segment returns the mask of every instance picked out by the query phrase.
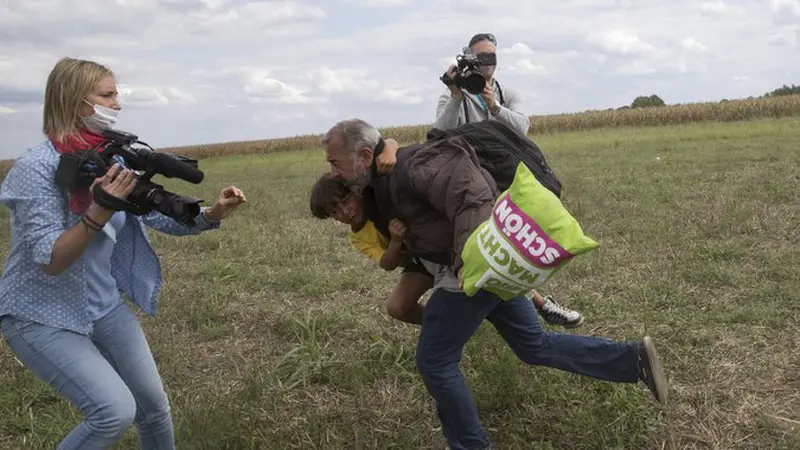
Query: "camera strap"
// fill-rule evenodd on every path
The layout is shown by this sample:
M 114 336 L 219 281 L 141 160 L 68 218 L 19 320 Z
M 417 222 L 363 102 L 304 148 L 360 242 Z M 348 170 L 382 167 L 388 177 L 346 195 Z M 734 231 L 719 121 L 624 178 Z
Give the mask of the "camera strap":
M 497 87 L 500 99 L 500 105 L 503 106 L 504 106 L 504 101 L 503 92 L 499 83 L 496 79 L 495 81 L 494 81 Z
M 467 104 L 466 97 L 462 97 L 462 104 L 464 112 L 465 123 L 470 123 L 468 108 Z M 499 94 L 500 102 L 499 102 L 501 106 L 504 106 L 504 98 L 502 89 L 499 82 L 497 80 L 493 80 L 496 86 Z
M 108 193 L 98 184 L 96 184 L 92 192 L 94 201 L 100 206 L 107 209 L 115 211 L 125 211 L 137 215 L 142 215 L 147 213 L 151 210 L 148 208 L 139 207 L 132 203 L 114 196 Z

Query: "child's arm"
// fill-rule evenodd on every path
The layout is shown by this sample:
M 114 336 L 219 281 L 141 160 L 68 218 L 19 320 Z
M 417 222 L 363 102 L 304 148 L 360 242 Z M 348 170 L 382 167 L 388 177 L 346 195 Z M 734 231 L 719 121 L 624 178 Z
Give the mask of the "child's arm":
M 384 148 L 378 156 L 377 159 L 377 169 L 379 173 L 386 173 L 391 172 L 397 162 L 396 155 L 399 148 L 398 142 L 393 139 L 389 138 L 384 141 Z
M 389 271 L 393 270 L 405 262 L 406 258 L 405 252 L 403 250 L 403 242 L 405 231 L 404 225 L 396 219 L 394 219 L 390 222 L 389 229 L 391 236 L 390 242 L 380 261 L 380 266 L 385 270 Z

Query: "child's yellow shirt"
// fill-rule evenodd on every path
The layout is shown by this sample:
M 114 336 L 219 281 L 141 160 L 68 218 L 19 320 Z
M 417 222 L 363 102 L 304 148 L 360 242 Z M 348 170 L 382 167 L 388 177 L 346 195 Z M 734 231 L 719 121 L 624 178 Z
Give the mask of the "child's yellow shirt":
M 362 229 L 356 232 L 350 234 L 350 241 L 353 246 L 372 260 L 379 264 L 388 247 L 389 241 L 375 226 L 372 221 L 367 221 Z

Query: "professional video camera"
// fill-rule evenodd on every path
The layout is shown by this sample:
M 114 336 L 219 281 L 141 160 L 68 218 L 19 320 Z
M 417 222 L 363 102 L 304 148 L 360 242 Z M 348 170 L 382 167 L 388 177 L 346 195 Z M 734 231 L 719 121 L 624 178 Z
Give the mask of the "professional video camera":
M 462 88 L 475 95 L 482 93 L 485 87 L 486 80 L 479 68 L 481 66 L 491 66 L 496 65 L 496 55 L 492 53 L 484 53 L 472 54 L 467 47 L 461 55 L 455 56 L 457 61 L 455 75 L 452 80 L 446 72 L 439 78 L 444 84 L 449 86 L 454 84 Z
M 156 152 L 147 144 L 139 140 L 137 135 L 118 130 L 108 130 L 103 132 L 106 141 L 98 147 L 70 154 L 62 154 L 56 174 L 56 183 L 67 189 L 90 187 L 95 178 L 103 176 L 120 158 L 129 169 L 136 171 L 137 179 L 135 187 L 126 199 L 119 199 L 106 193 L 97 185 L 92 193 L 95 201 L 102 206 L 115 211 L 123 210 L 138 215 L 143 215 L 155 210 L 188 226 L 193 226 L 195 217 L 199 214 L 201 199 L 186 197 L 165 190 L 163 186 L 155 183 L 150 179 L 158 173 L 168 178 L 179 178 L 197 185 L 203 181 L 204 173 L 198 170 L 196 160 L 178 155 L 162 152 Z M 137 143 L 144 147 L 133 146 Z

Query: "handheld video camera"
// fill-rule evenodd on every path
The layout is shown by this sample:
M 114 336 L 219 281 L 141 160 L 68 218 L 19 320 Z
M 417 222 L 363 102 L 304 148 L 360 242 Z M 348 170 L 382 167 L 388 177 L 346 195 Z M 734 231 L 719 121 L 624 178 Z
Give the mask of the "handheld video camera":
M 165 190 L 163 186 L 150 180 L 154 175 L 160 174 L 168 178 L 179 178 L 197 185 L 202 182 L 204 174 L 197 169 L 197 160 L 164 152 L 156 152 L 147 144 L 138 140 L 138 136 L 119 130 L 108 130 L 103 132 L 105 149 L 89 149 L 71 154 L 62 154 L 56 174 L 56 183 L 66 189 L 81 188 L 89 188 L 95 179 L 104 175 L 117 161 L 115 157 L 121 158 L 128 168 L 137 172 L 136 186 L 125 200 L 109 195 L 98 184 L 92 193 L 95 201 L 102 206 L 115 211 L 125 211 L 138 215 L 143 215 L 155 210 L 188 226 L 193 226 L 195 217 L 199 214 L 201 199 L 182 196 Z
M 486 53 L 472 54 L 469 49 L 465 49 L 463 54 L 455 56 L 457 61 L 455 75 L 453 79 L 448 76 L 446 71 L 439 79 L 445 84 L 449 86 L 454 84 L 462 88 L 475 95 L 482 93 L 486 84 L 486 79 L 480 70 L 480 66 L 491 66 L 496 65 L 496 55 L 492 53 Z

